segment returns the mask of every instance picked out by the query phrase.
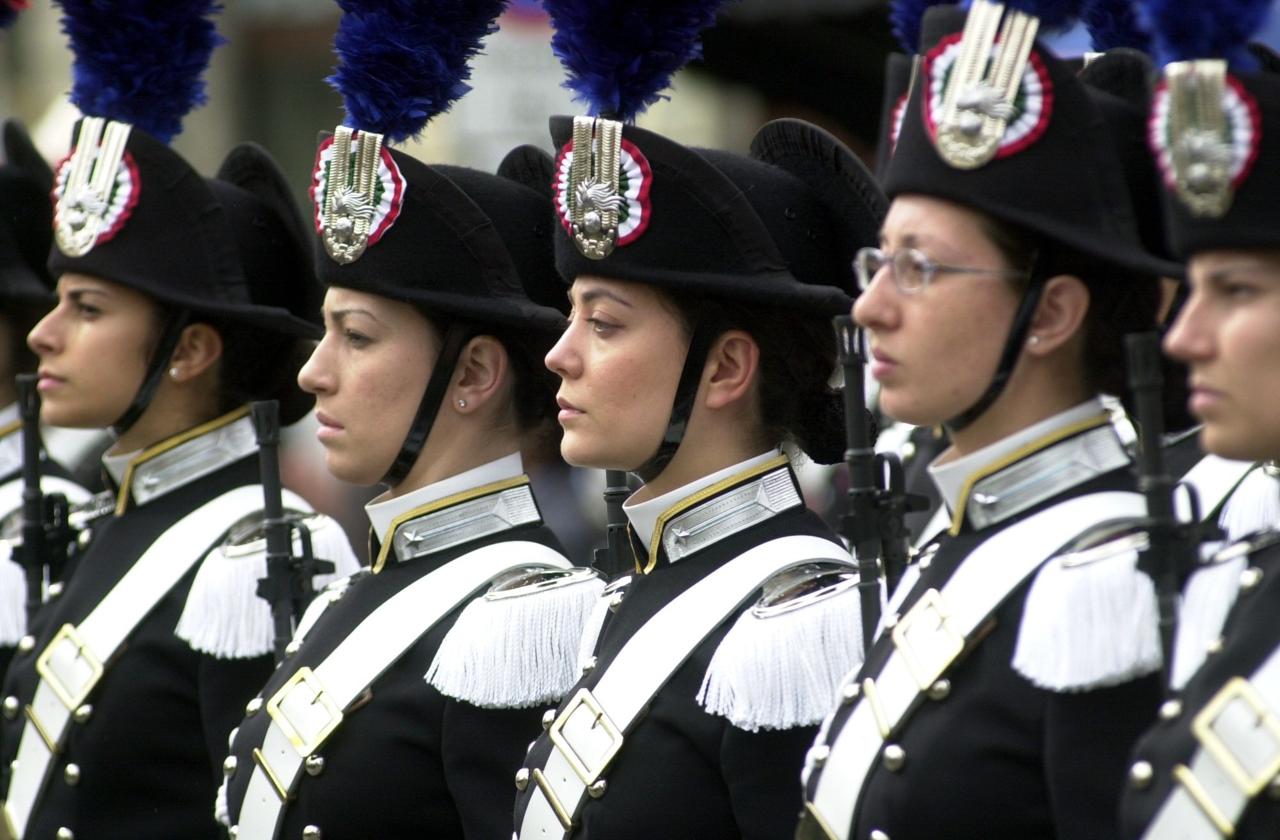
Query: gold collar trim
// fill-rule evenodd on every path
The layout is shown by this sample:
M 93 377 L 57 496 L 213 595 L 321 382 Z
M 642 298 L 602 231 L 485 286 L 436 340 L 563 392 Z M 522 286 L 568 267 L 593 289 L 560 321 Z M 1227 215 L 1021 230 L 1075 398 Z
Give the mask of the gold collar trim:
M 542 521 L 526 474 L 477 487 L 427 503 L 395 517 L 391 522 L 371 570 L 375 575 L 383 569 L 394 547 L 397 559 L 402 561 L 432 553 L 485 536 L 522 525 Z M 423 526 L 426 530 L 419 535 L 401 534 L 402 528 L 411 524 Z
M 657 519 L 649 542 L 647 563 L 642 569 L 637 562 L 636 572 L 648 575 L 656 566 L 659 553 L 664 541 L 666 528 L 678 517 L 725 491 L 780 469 L 785 469 L 790 483 L 790 462 L 786 455 L 779 455 L 761 464 L 730 476 L 686 497 L 661 513 Z M 700 549 L 730 534 L 721 532 L 716 538 L 701 544 Z M 769 516 L 781 511 L 771 510 L 767 512 Z M 758 518 L 742 526 L 753 524 Z M 682 556 L 693 552 L 687 551 Z
M 128 463 L 117 491 L 115 513 L 118 517 L 125 513 L 133 496 L 135 504 L 142 504 L 198 479 L 256 450 L 256 439 L 248 417 L 249 407 L 245 405 L 219 417 L 162 441 L 144 450 Z M 215 438 L 202 439 L 218 431 L 225 432 Z M 243 428 L 234 425 L 244 419 Z M 201 445 L 193 444 L 200 439 Z

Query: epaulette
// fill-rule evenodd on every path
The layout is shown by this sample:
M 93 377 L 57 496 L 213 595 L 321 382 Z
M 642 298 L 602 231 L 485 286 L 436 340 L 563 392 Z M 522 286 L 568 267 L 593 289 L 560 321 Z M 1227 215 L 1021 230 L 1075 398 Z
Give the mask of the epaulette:
M 831 561 L 818 561 L 791 567 L 766 580 L 759 601 L 741 615 L 716 648 L 696 699 L 708 713 L 724 717 L 738 729 L 754 732 L 762 729 L 779 730 L 819 724 L 834 703 L 841 680 L 862 663 L 861 611 L 854 565 Z
M 555 569 L 544 566 L 532 566 L 510 572 L 493 581 L 486 592 L 468 603 L 442 641 L 424 679 L 444 695 L 484 708 L 523 708 L 559 701 L 581 676 L 577 666 L 578 646 L 592 609 L 605 585 L 597 572 L 588 568 Z
M 1203 663 L 1211 647 L 1220 640 L 1227 619 L 1240 593 L 1257 585 L 1262 576 L 1249 563 L 1252 554 L 1280 543 L 1280 531 L 1270 529 L 1252 534 L 1212 553 L 1196 568 L 1185 585 L 1179 610 L 1175 650 L 1169 683 L 1174 690 L 1182 688 Z
M 1150 577 L 1137 568 L 1138 556 L 1148 543 L 1147 533 L 1137 523 L 1104 523 L 1087 531 L 1050 559 L 1039 569 L 1026 597 L 1012 667 L 1035 686 L 1057 692 L 1079 692 L 1120 684 L 1155 672 L 1162 666 L 1156 594 Z
M 275 629 L 270 604 L 257 595 L 258 581 L 267 575 L 266 544 L 260 526 L 262 515 L 260 511 L 237 522 L 225 533 L 223 541 L 201 561 L 175 632 L 195 650 L 218 658 L 251 658 L 271 654 Z M 347 575 L 359 566 L 344 532 L 336 521 L 324 515 L 290 509 L 285 517 L 305 525 L 310 534 L 312 552 L 315 557 L 335 563 L 333 575 L 316 575 L 312 585 L 321 587 L 336 575 Z M 295 533 L 293 551 L 301 552 L 301 543 Z
M 1269 462 L 1260 465 L 1249 472 L 1232 491 L 1223 506 L 1218 522 L 1226 534 L 1226 539 L 1233 542 L 1251 534 L 1265 530 L 1280 527 L 1280 483 L 1277 479 L 1274 465 Z

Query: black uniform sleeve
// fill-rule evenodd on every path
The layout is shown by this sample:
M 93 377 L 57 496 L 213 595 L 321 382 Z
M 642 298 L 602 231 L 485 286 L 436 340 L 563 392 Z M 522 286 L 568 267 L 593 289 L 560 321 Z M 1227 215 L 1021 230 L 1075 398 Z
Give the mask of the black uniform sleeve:
M 1118 812 L 1129 756 L 1139 736 L 1153 720 L 1160 696 L 1158 677 L 1154 675 L 1114 686 L 1075 694 L 1053 693 L 1047 702 L 1045 760 L 1051 810 L 1058 840 L 1108 840 L 1119 837 Z
M 540 735 L 540 720 L 545 709 L 539 706 L 527 709 L 483 709 L 462 701 L 446 699 L 442 719 L 442 754 L 446 779 L 463 827 L 464 836 L 469 840 L 487 840 L 510 837 L 516 791 L 514 777 L 525 756 L 528 744 Z
M 244 659 L 225 659 L 199 653 L 198 674 L 198 687 L 201 719 L 215 785 L 222 783 L 222 762 L 229 752 L 228 738 L 230 733 L 244 718 L 246 704 L 264 685 L 272 673 L 274 667 L 271 655 Z
M 721 748 L 721 766 L 736 822 L 743 840 L 774 840 L 793 836 L 798 816 L 803 806 L 803 795 L 800 779 L 805 754 L 816 736 L 817 726 L 750 732 L 737 728 L 725 721 Z

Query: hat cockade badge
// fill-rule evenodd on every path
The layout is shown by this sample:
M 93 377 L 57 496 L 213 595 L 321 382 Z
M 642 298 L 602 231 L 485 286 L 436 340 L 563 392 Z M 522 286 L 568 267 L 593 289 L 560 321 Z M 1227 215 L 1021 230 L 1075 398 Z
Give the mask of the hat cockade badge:
M 97 244 L 111 238 L 123 225 L 137 202 L 139 185 L 137 171 L 125 150 L 132 127 L 126 123 L 105 120 L 99 117 L 85 117 L 81 122 L 72 153 L 59 167 L 55 182 L 55 202 L 54 230 L 57 247 L 69 257 L 83 257 Z
M 339 264 L 350 264 L 356 260 L 389 229 L 398 216 L 404 193 L 404 178 L 383 143 L 383 135 L 339 126 L 332 137 L 320 146 L 313 176 L 313 201 L 316 211 L 316 223 L 327 254 Z

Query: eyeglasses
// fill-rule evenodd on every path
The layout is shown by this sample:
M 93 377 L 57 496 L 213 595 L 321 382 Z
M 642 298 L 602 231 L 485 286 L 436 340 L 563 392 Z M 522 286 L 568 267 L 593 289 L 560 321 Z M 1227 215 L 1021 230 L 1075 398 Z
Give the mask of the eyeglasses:
M 952 266 L 935 262 L 917 249 L 909 248 L 888 254 L 876 247 L 863 247 L 857 251 L 854 262 L 854 268 L 860 290 L 867 290 L 881 270 L 887 267 L 894 285 L 903 294 L 915 294 L 924 290 L 940 273 L 987 274 L 1011 277 L 1026 277 L 1029 272 L 1013 269 L 995 269 Z

